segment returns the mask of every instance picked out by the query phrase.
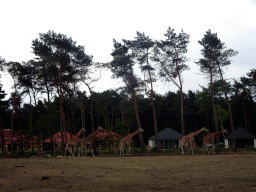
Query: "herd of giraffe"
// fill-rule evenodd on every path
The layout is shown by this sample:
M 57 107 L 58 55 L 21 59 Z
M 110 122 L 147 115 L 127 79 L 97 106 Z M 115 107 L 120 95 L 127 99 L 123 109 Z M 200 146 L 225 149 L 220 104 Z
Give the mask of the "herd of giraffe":
M 81 133 L 87 131 L 83 128 L 73 137 L 68 141 L 66 142 L 65 155 L 66 157 L 66 153 L 69 148 L 70 153 L 73 157 L 74 155 L 74 148 L 77 147 L 78 149 L 78 156 L 80 156 L 80 151 L 82 151 L 82 155 L 83 157 L 83 152 L 85 152 L 85 156 L 87 156 L 87 154 L 90 150 L 92 152 L 92 156 L 94 157 L 93 146 L 92 148 L 94 141 L 95 143 L 97 133 L 103 129 L 100 125 L 97 130 L 93 133 L 86 137 L 81 140 L 80 145 L 81 143 L 81 148 L 79 147 L 79 143 L 78 139 L 81 134 Z M 194 132 L 189 133 L 189 134 L 182 137 L 179 144 L 181 154 L 184 154 L 185 149 L 190 148 L 188 152 L 192 151 L 192 155 L 193 153 L 194 155 L 193 150 L 195 147 L 195 136 L 199 135 L 201 132 L 206 131 L 210 131 L 204 127 L 199 130 Z M 123 154 L 124 157 L 124 150 L 127 146 L 128 150 L 127 155 L 129 154 L 131 157 L 131 151 L 132 139 L 139 131 L 144 132 L 143 128 L 139 128 L 138 130 L 122 138 L 119 142 L 120 157 Z M 211 133 L 203 138 L 203 155 L 205 150 L 205 148 L 209 155 L 209 152 L 207 148 L 208 144 L 212 144 L 212 151 L 214 155 L 214 150 L 215 146 L 214 143 L 216 136 L 221 134 L 228 133 L 227 129 L 217 132 Z
M 189 146 L 190 148 L 188 152 L 186 153 L 189 153 L 192 149 L 192 155 L 193 153 L 194 155 L 193 150 L 195 146 L 195 139 L 194 141 L 195 136 L 199 135 L 201 132 L 206 131 L 210 131 L 204 127 L 199 130 L 194 132 L 189 133 L 189 134 L 182 137 L 180 141 L 179 147 L 180 147 L 181 154 L 184 154 L 184 150 Z M 212 151 L 214 155 L 214 150 L 215 146 L 214 143 L 216 136 L 221 134 L 228 133 L 228 132 L 226 129 L 221 131 L 211 133 L 203 138 L 203 155 L 205 150 L 205 148 L 209 155 L 209 152 L 207 148 L 207 147 L 210 143 L 212 146 Z
M 97 130 L 95 132 L 88 136 L 82 139 L 80 143 L 81 143 L 81 149 L 78 145 L 79 143 L 78 139 L 82 132 L 87 130 L 84 129 L 86 128 L 82 128 L 76 135 L 66 142 L 65 155 L 66 156 L 68 148 L 73 157 L 74 155 L 74 150 L 76 146 L 78 149 L 78 156 L 80 156 L 80 151 L 82 151 L 82 157 L 85 150 L 85 156 L 87 156 L 87 153 L 91 150 L 93 158 L 94 156 L 93 148 L 92 146 L 96 139 L 96 136 L 99 131 L 103 130 L 103 129 L 100 125 Z M 119 143 L 120 157 L 122 151 L 124 156 L 124 148 L 127 147 L 128 149 L 128 154 L 131 156 L 130 150 L 131 152 L 132 139 L 137 133 L 141 131 L 141 132 L 145 131 L 141 128 L 139 129 L 133 133 L 128 135 L 120 140 Z

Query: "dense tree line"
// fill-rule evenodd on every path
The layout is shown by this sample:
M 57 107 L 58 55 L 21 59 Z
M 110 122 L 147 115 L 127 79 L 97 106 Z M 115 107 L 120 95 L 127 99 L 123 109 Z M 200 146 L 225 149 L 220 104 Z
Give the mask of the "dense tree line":
M 223 126 L 230 132 L 241 125 L 256 135 L 256 70 L 252 69 L 247 75 L 232 83 L 225 81 L 222 70 L 224 66 L 231 64 L 229 58 L 239 53 L 231 49 L 227 49 L 217 36 L 217 34 L 208 30 L 202 40 L 198 41 L 203 47 L 202 51 L 202 58 L 196 62 L 200 67 L 201 71 L 209 77 L 210 81 L 209 86 L 200 88 L 202 90 L 184 92 L 182 88 L 183 82 L 181 78 L 181 73 L 189 68 L 187 63 L 189 59 L 186 57 L 189 35 L 182 31 L 177 34 L 174 29 L 168 28 L 165 35 L 166 40 L 154 41 L 143 33 L 138 32 L 134 40 L 122 40 L 122 42 L 113 41 L 114 48 L 111 54 L 113 58 L 111 62 L 101 63 L 93 62 L 93 56 L 87 55 L 84 51 L 84 47 L 76 44 L 70 37 L 50 31 L 44 34 L 39 34 L 39 38 L 32 41 L 32 48 L 35 58 L 26 62 L 8 62 L 0 57 L 0 69 L 11 76 L 13 80 L 13 91 L 10 98 L 6 98 L 5 92 L 0 83 L 0 127 L 1 139 L 3 135 L 2 128 L 37 136 L 42 139 L 50 138 L 54 133 L 61 131 L 62 135 L 62 142 L 64 147 L 64 131 L 74 134 L 83 127 L 87 128 L 86 134 L 90 134 L 99 126 L 112 130 L 124 136 L 142 127 L 145 132 L 139 134 L 140 146 L 144 151 L 148 136 L 156 135 L 166 127 L 170 127 L 183 135 L 199 129 L 204 126 L 212 132 L 218 131 L 218 126 Z M 123 83 L 117 90 L 110 89 L 101 93 L 93 91 L 93 83 L 99 79 L 101 69 L 109 69 L 113 73 L 113 77 L 122 79 Z M 160 79 L 173 83 L 177 86 L 179 91 L 166 90 L 166 94 L 160 95 L 154 91 L 154 83 Z M 144 76 L 140 78 L 134 69 L 135 64 L 139 66 Z M 82 82 L 88 87 L 87 91 L 78 89 Z M 29 103 L 24 103 L 23 97 L 29 98 Z M 92 73 L 98 74 L 98 78 L 93 78 Z

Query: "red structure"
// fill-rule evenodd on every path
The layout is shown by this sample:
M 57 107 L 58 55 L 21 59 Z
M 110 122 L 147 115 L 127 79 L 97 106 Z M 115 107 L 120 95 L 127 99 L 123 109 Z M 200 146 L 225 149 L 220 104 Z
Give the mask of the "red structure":
M 58 133 L 54 134 L 52 138 L 53 138 L 54 150 L 55 152 L 55 149 L 61 150 L 62 139 L 61 136 L 61 132 L 56 132 Z M 73 137 L 75 136 L 73 135 L 68 132 L 63 132 L 64 142 L 65 143 Z M 47 150 L 49 150 L 51 147 L 51 138 L 47 138 L 49 139 L 44 140 L 45 146 L 44 148 Z M 78 138 L 78 142 L 81 142 L 81 139 Z
M 103 141 L 107 142 L 110 141 L 108 142 L 119 141 L 122 137 L 122 136 L 116 133 L 109 130 L 102 130 L 101 132 L 100 130 L 96 136 L 96 140 L 99 141 Z
M 4 143 L 7 145 L 9 143 L 11 143 L 12 137 L 12 130 L 10 129 L 2 129 L 4 130 L 0 130 L 1 133 L 2 131 L 4 132 L 0 134 L 0 140 L 2 141 L 2 139 L 4 139 Z M 18 135 L 17 131 L 15 134 L 14 132 L 13 139 L 13 140 L 17 139 Z M 4 138 L 1 138 L 1 135 L 4 135 Z M 3 142 L 0 142 L 0 145 L 1 147 L 1 143 Z
M 20 131 L 15 131 L 13 137 L 14 150 L 16 150 L 18 145 L 19 147 L 22 143 L 24 145 L 22 146 L 30 147 L 33 143 L 33 145 L 38 144 L 38 137 L 37 137 L 33 135 L 32 136 L 30 135 L 22 134 L 22 136 Z M 1 135 L 5 135 L 4 136 L 4 141 L 7 151 L 9 151 L 11 150 L 12 134 L 12 130 L 8 129 L 4 129 L 3 132 L 3 134 L 1 132 L 0 137 L 1 142 L 0 143 L 0 147 L 2 144 L 2 140 Z
M 61 132 L 59 132 L 54 135 L 53 136 L 53 142 L 56 144 L 61 144 L 62 142 L 61 136 Z M 63 134 L 64 138 L 64 143 L 65 143 L 73 137 L 75 136 L 70 134 L 71 133 L 66 132 L 66 136 L 64 132 Z M 51 143 L 51 138 L 47 138 L 49 139 L 44 140 L 44 143 Z M 81 142 L 81 139 L 78 138 L 78 141 Z M 67 141 L 66 139 L 67 137 Z

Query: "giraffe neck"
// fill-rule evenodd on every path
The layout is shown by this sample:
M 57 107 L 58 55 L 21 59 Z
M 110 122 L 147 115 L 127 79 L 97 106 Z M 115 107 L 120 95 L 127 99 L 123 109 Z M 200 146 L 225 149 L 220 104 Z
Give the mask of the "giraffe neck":
M 96 135 L 100 130 L 98 129 L 88 137 L 94 138 Z
M 82 128 L 74 137 L 74 138 L 78 138 L 81 134 L 83 130 Z
M 126 137 L 129 138 L 127 137 L 132 138 L 133 137 L 140 131 L 138 130 L 133 133 L 132 133 Z
M 192 135 L 193 137 L 198 135 L 204 130 L 201 129 L 197 131 L 192 133 L 191 135 Z
M 224 131 L 218 131 L 220 132 L 215 132 L 215 136 L 216 136 L 222 133 Z

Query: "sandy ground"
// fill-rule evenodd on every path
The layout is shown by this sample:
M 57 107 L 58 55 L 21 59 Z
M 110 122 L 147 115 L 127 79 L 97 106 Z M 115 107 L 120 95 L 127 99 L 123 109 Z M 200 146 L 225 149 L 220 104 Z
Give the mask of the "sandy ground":
M 111 157 L 83 157 L 47 158 L 43 157 L 29 158 L 0 158 L 0 192 L 15 191 L 97 191 L 224 191 L 256 191 L 256 152 L 248 153 L 209 155 L 168 155 L 120 157 L 119 156 Z

